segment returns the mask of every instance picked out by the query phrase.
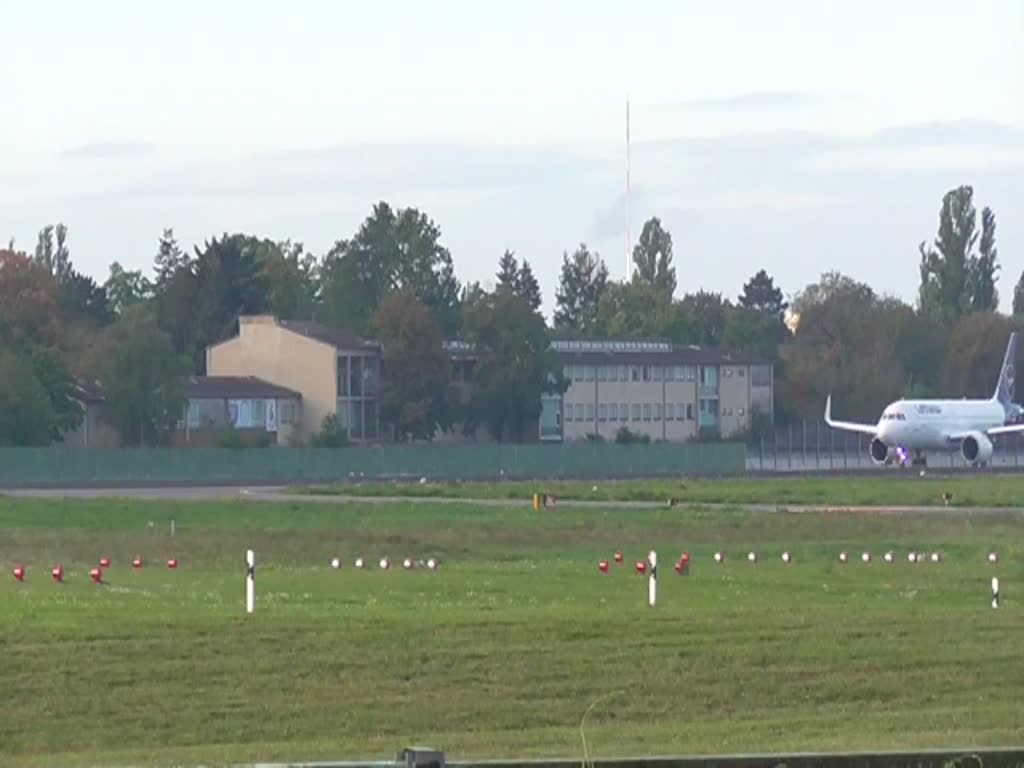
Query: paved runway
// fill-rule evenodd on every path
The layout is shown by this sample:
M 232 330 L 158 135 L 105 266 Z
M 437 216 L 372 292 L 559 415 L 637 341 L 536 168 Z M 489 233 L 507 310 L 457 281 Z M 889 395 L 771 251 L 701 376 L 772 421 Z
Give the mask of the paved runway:
M 109 488 L 49 489 L 4 490 L 0 495 L 17 498 L 80 499 L 123 499 L 165 501 L 235 501 L 256 503 L 383 504 L 454 504 L 491 507 L 532 506 L 532 499 L 468 499 L 449 497 L 371 497 L 336 495 L 304 495 L 288 493 L 287 487 L 227 486 L 219 487 Z M 836 513 L 874 515 L 922 514 L 1024 516 L 1024 509 L 1001 507 L 879 506 L 819 505 L 686 503 L 682 501 L 681 506 L 699 506 L 705 508 L 743 509 L 748 511 L 770 513 Z M 664 502 L 638 501 L 570 500 L 558 500 L 558 507 L 584 509 L 657 509 L 666 507 Z

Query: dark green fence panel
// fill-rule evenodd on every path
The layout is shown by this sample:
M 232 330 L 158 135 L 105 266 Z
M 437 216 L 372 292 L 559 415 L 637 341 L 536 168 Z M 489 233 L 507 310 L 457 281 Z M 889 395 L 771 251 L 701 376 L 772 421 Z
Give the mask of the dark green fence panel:
M 94 486 L 132 484 L 247 484 L 405 477 L 443 479 L 639 477 L 643 476 L 740 474 L 745 470 L 745 447 L 740 444 L 714 444 L 588 445 L 540 445 L 390 446 L 337 449 L 148 449 L 101 451 L 54 448 L 0 448 L 0 486 Z

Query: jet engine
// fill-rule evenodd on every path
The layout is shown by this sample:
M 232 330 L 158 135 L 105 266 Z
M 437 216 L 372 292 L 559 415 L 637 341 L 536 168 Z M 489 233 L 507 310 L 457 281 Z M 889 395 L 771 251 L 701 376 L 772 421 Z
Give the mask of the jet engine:
M 896 454 L 894 449 L 886 445 L 883 441 L 876 437 L 872 439 L 869 448 L 871 459 L 877 464 L 889 464 L 895 459 Z
M 993 454 L 993 445 L 990 439 L 985 435 L 979 432 L 975 432 L 964 438 L 961 442 L 961 453 L 965 461 L 971 464 L 985 464 L 990 460 Z

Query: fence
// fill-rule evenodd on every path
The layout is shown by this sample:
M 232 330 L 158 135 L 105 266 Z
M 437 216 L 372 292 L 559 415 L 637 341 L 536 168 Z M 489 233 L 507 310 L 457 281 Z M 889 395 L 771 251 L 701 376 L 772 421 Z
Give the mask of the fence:
M 876 467 L 869 454 L 870 436 L 831 429 L 821 422 L 797 424 L 777 429 L 774 433 L 753 441 L 747 447 L 747 470 L 755 472 L 789 472 L 850 471 L 871 469 Z M 988 465 L 997 468 L 1024 468 L 1024 435 L 1014 434 L 993 439 L 993 455 Z M 928 467 L 938 469 L 966 467 L 966 463 L 958 450 L 947 453 L 927 452 Z
M 745 471 L 745 446 L 736 443 L 605 445 L 598 444 L 540 445 L 390 446 L 335 449 L 146 449 L 103 451 L 61 448 L 0 448 L 0 487 L 32 486 L 96 487 L 134 484 L 157 485 L 269 484 L 405 477 L 441 479 L 637 477 L 667 475 L 712 475 L 739 474 Z

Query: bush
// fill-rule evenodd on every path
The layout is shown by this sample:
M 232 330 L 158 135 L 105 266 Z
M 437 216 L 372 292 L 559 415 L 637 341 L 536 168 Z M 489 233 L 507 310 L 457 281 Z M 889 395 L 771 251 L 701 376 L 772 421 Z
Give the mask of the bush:
M 590 443 L 605 443 L 605 438 L 599 434 L 593 433 L 588 433 L 586 436 L 586 441 Z
M 219 447 L 234 450 L 240 450 L 246 448 L 246 444 L 240 432 L 232 426 L 218 436 L 217 440 Z
M 649 435 L 632 432 L 629 428 L 624 426 L 619 429 L 616 433 L 615 440 L 616 444 L 648 444 L 652 441 Z
M 312 446 L 318 448 L 336 448 L 347 447 L 349 444 L 347 430 L 341 423 L 336 414 L 330 414 L 324 418 L 320 431 L 312 436 L 311 441 Z

